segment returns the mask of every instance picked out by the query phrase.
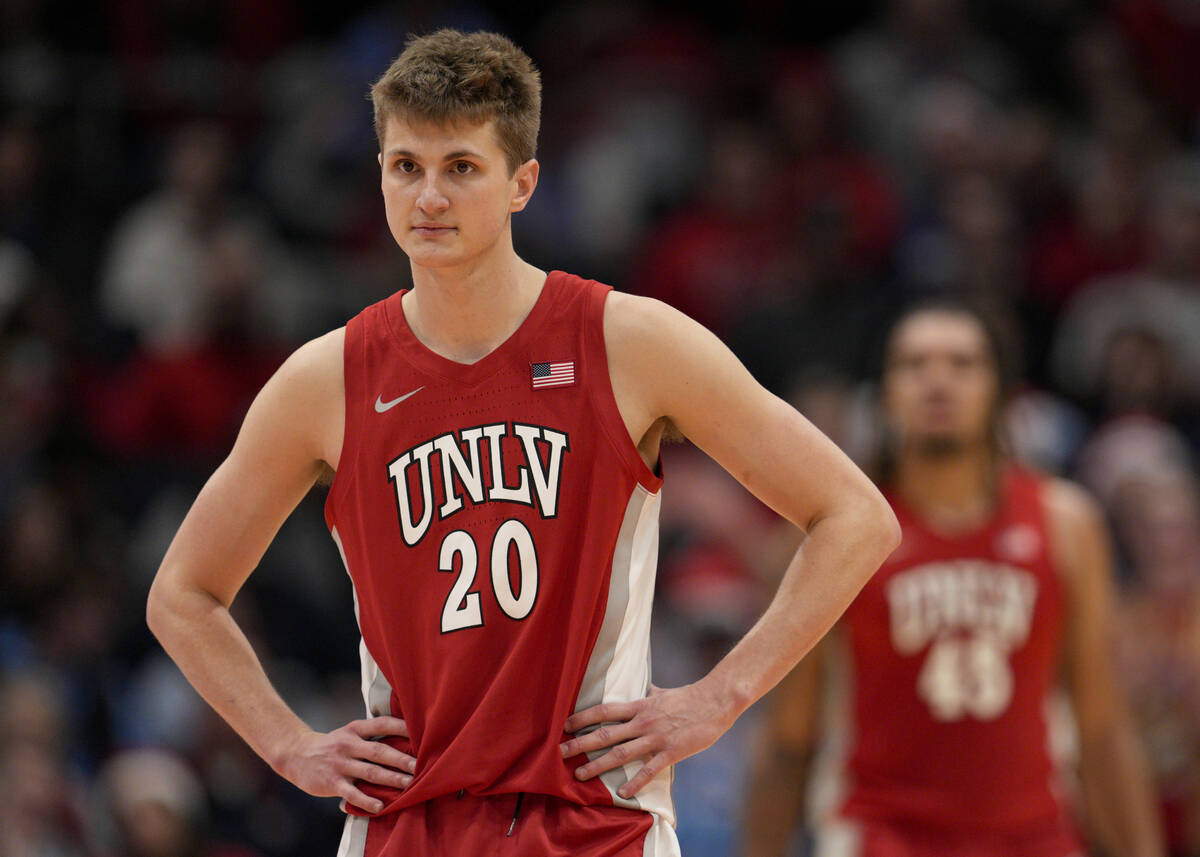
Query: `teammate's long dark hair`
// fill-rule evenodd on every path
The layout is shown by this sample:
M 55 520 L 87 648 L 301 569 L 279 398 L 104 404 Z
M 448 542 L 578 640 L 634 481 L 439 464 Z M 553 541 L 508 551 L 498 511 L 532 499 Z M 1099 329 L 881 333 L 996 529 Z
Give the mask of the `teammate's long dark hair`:
M 879 349 L 875 356 L 877 399 L 880 406 L 879 434 L 867 471 L 877 485 L 885 486 L 894 480 L 897 454 L 894 437 L 882 412 L 883 387 L 897 332 L 908 319 L 926 313 L 966 317 L 978 324 L 985 336 L 997 382 L 997 396 L 992 408 L 990 437 L 994 454 L 997 460 L 1006 453 L 1008 446 L 1002 422 L 1003 408 L 1015 384 L 1018 375 L 1015 357 L 1017 346 L 1013 332 L 1001 317 L 981 302 L 956 293 L 938 293 L 933 295 L 923 295 L 901 306 L 885 326 L 885 334 L 878 339 Z

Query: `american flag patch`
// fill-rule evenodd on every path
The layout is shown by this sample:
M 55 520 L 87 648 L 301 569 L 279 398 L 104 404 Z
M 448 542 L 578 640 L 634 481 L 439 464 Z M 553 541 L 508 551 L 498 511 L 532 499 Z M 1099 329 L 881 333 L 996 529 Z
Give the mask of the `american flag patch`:
M 575 384 L 575 364 L 573 360 L 564 362 L 544 362 L 531 364 L 531 376 L 533 389 L 552 387 L 571 386 Z

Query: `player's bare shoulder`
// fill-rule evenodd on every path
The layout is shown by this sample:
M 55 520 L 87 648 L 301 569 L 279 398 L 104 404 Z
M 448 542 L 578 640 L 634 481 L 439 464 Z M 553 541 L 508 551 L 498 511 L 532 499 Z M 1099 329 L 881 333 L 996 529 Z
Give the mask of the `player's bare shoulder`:
M 1046 511 L 1051 528 L 1064 530 L 1067 535 L 1077 535 L 1082 531 L 1091 528 L 1104 528 L 1104 514 L 1097 500 L 1081 485 L 1060 477 L 1046 477 L 1043 492 Z
M 674 437 L 682 427 L 676 419 L 688 397 L 697 391 L 697 380 L 716 362 L 733 359 L 714 334 L 678 310 L 656 299 L 613 291 L 605 303 L 604 334 L 609 370 L 615 398 L 632 436 L 638 439 L 658 421 Z
M 1043 489 L 1044 506 L 1053 554 L 1056 564 L 1064 574 L 1086 574 L 1095 569 L 1094 557 L 1097 553 L 1107 551 L 1108 534 L 1104 513 L 1096 499 L 1082 486 L 1062 478 L 1047 476 Z
M 622 352 L 629 349 L 637 351 L 658 347 L 669 350 L 680 338 L 708 333 L 703 327 L 678 310 L 657 299 L 620 292 L 613 290 L 606 301 L 604 320 L 605 337 L 608 350 Z
M 287 359 L 281 367 L 278 374 L 289 383 L 316 384 L 322 386 L 332 385 L 340 389 L 344 389 L 344 356 L 345 328 L 341 327 L 308 341 L 295 350 Z
M 243 434 L 260 425 L 276 437 L 276 442 L 293 444 L 332 467 L 336 465 L 342 446 L 345 402 L 344 355 L 345 328 L 339 328 L 305 343 L 288 357 L 260 392 L 243 427 Z
M 657 299 L 613 291 L 605 305 L 604 330 L 608 360 L 615 387 L 620 381 L 635 386 L 651 399 L 656 399 L 655 392 L 677 390 L 697 368 L 725 349 L 715 335 L 680 311 Z M 652 409 L 664 405 L 659 398 L 651 404 Z M 659 410 L 656 416 L 668 415 L 668 410 Z
M 641 438 L 653 422 L 663 415 L 651 370 L 658 359 L 656 352 L 660 345 L 655 334 L 656 326 L 671 325 L 670 314 L 676 311 L 655 299 L 614 291 L 610 292 L 605 302 L 603 322 L 604 339 L 610 378 L 618 408 L 635 440 Z

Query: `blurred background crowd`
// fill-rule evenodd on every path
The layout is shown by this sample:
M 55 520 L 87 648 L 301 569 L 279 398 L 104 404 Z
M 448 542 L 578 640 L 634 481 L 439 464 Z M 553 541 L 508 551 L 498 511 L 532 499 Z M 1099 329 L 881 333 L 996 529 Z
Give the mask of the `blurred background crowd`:
M 881 322 L 896 303 L 921 292 L 961 291 L 987 304 L 1004 323 L 1019 384 L 1004 417 L 1012 451 L 1039 467 L 1083 481 L 1109 511 L 1120 562 L 1121 601 L 1113 645 L 1155 775 L 1173 855 L 1200 855 L 1200 150 L 1200 3 L 1184 0 L 864 0 L 806 3 L 748 0 L 706 13 L 685 2 L 578 0 L 551 5 L 454 2 L 300 4 L 286 0 L 0 0 L 0 855 L 17 857 L 328 857 L 341 832 L 336 801 L 311 799 L 271 773 L 196 697 L 144 628 L 144 596 L 166 545 L 199 487 L 227 450 L 250 398 L 290 350 L 410 281 L 383 217 L 367 88 L 412 33 L 444 25 L 502 30 L 527 48 L 544 73 L 541 187 L 514 225 L 517 251 L 543 268 L 560 267 L 666 300 L 713 328 L 757 375 L 862 461 L 877 431 L 871 382 Z M 729 478 L 685 445 L 668 450 L 654 672 L 659 685 L 691 681 L 721 654 L 762 608 L 786 532 Z M 331 728 L 362 715 L 350 587 L 322 521 L 320 489 L 301 505 L 234 606 L 282 693 L 314 727 Z M 679 766 L 676 790 L 685 855 L 734 853 L 751 714 L 708 752 Z

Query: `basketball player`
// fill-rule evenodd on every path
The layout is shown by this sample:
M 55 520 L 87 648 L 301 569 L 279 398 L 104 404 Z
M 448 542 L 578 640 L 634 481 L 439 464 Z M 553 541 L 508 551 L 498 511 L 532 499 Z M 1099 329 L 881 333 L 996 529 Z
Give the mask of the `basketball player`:
M 381 185 L 389 228 L 411 261 L 413 286 L 364 310 L 344 327 L 302 346 L 269 381 L 250 408 L 234 448 L 201 492 L 168 550 L 149 596 L 149 625 L 198 690 L 276 771 L 310 794 L 341 796 L 348 814 L 340 855 L 669 855 L 677 852 L 668 784 L 673 763 L 708 746 L 824 634 L 899 539 L 895 517 L 870 481 L 803 417 L 763 390 L 713 335 L 669 307 L 558 271 L 546 273 L 517 257 L 509 217 L 525 207 L 536 187 L 540 81 L 528 57 L 502 36 L 441 31 L 413 41 L 372 89 L 380 147 Z M 808 535 L 762 619 L 711 672 L 690 686 L 664 690 L 650 687 L 648 629 L 656 555 L 660 440 L 673 425 Z M 322 734 L 302 723 L 274 690 L 228 607 L 287 515 L 325 470 L 335 470 L 326 505 L 326 519 L 354 585 L 368 718 Z
M 1091 499 L 1071 483 L 1034 474 L 1003 458 L 994 431 L 1003 387 L 996 340 L 981 317 L 962 304 L 929 302 L 909 309 L 893 328 L 887 343 L 880 395 L 888 434 L 879 479 L 902 525 L 902 543 L 865 587 L 831 635 L 785 679 L 768 701 L 765 738 L 755 763 L 746 805 L 745 855 L 785 855 L 808 791 L 813 789 L 822 710 L 838 684 L 851 695 L 849 712 L 824 719 L 847 724 L 848 761 L 840 794 L 814 816 L 818 857 L 1068 857 L 1084 853 L 1052 762 L 1046 709 L 1060 679 L 1077 723 L 1080 791 L 1088 804 L 1087 834 L 1113 856 L 1156 857 L 1162 853 L 1147 776 L 1123 702 L 1115 689 L 1108 645 L 1113 597 L 1109 546 L 1101 514 Z

